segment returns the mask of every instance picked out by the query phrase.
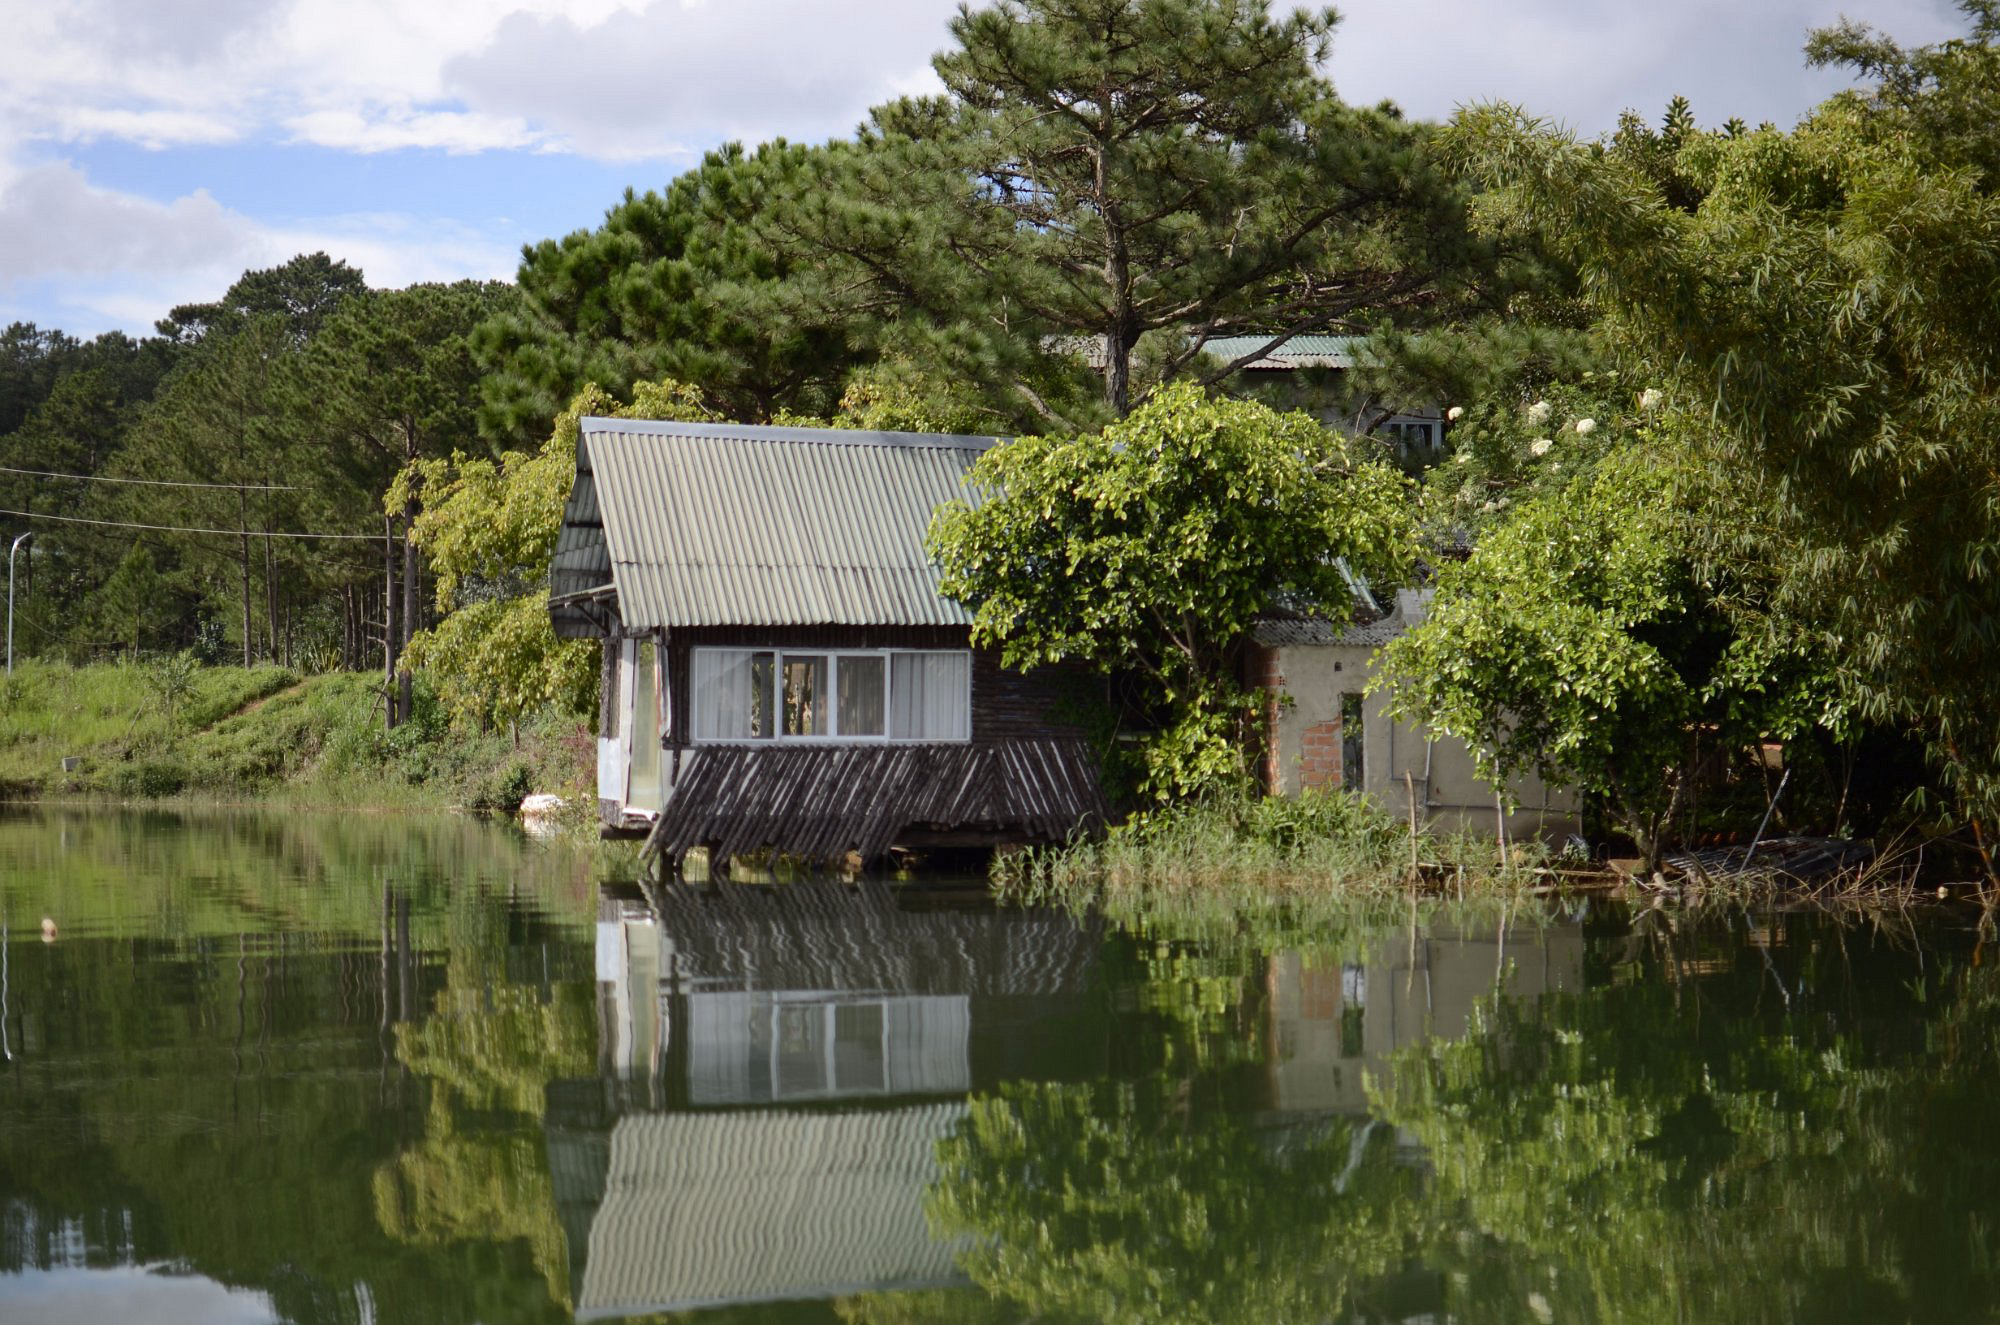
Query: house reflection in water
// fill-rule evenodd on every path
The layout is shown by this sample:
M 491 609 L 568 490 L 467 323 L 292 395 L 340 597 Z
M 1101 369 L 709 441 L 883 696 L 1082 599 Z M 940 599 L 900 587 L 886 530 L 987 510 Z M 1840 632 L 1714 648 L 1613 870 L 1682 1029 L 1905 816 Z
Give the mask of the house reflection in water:
M 1308 964 L 1295 952 L 1271 956 L 1265 972 L 1270 1011 L 1269 1080 L 1271 1107 L 1282 1113 L 1336 1112 L 1361 1115 L 1369 1109 L 1364 1075 L 1383 1079 L 1392 1053 L 1433 1037 L 1456 1039 L 1466 1034 L 1476 1004 L 1496 994 L 1531 1000 L 1558 990 L 1580 990 L 1583 978 L 1584 941 L 1580 927 L 1524 924 L 1502 929 L 1459 930 L 1435 925 L 1412 940 L 1407 933 L 1380 938 L 1365 962 L 1321 966 Z
M 957 1283 L 953 1245 L 932 1240 L 923 1213 L 938 1144 L 968 1115 L 968 1101 L 1015 1080 L 1092 1080 L 1129 1071 L 1146 1059 L 1113 1039 L 1133 1036 L 1131 988 L 1106 989 L 1103 932 L 1064 915 L 954 908 L 938 898 L 868 886 L 668 887 L 646 899 L 605 895 L 598 924 L 600 1075 L 549 1088 L 548 1156 L 570 1251 L 573 1300 L 580 1319 Z M 1292 953 L 1266 957 L 1243 973 L 1262 972 L 1268 1041 L 1260 1095 L 1273 1134 L 1367 1109 L 1363 1071 L 1382 1072 L 1391 1053 L 1431 1035 L 1462 1035 L 1475 1005 L 1504 973 L 1507 991 L 1525 998 L 1581 983 L 1583 942 L 1575 928 L 1519 926 L 1507 931 L 1386 935 L 1360 964 L 1318 966 Z
M 1109 1018 L 1094 986 L 1101 934 L 1062 915 L 910 908 L 884 887 L 791 886 L 661 890 L 652 901 L 604 896 L 597 927 L 601 1078 L 551 1087 L 549 1157 L 570 1246 L 574 1297 L 579 1319 L 953 1283 L 953 1247 L 928 1236 L 923 1195 L 935 1177 L 935 1145 L 965 1117 L 967 1094 L 1013 1078 L 1078 1079 L 1102 1075 L 1108 1064 Z

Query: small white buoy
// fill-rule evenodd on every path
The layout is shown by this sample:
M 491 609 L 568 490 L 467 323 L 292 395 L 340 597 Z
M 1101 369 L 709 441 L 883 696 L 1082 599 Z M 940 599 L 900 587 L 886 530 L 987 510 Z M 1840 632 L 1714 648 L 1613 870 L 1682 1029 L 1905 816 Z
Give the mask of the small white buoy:
M 42 937 L 44 942 L 52 943 L 56 940 L 58 929 L 56 922 L 52 918 L 44 916 L 41 922 Z

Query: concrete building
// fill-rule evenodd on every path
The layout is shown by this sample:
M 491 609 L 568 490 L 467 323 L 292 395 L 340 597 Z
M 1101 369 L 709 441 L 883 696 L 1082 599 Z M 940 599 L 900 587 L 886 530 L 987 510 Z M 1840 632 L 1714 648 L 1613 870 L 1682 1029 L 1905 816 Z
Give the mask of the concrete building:
M 1424 616 L 1426 591 L 1403 590 L 1391 611 L 1366 625 L 1339 624 L 1324 617 L 1264 620 L 1256 627 L 1248 679 L 1277 696 L 1268 713 L 1263 773 L 1268 790 L 1283 795 L 1336 787 L 1359 791 L 1399 817 L 1415 806 L 1419 822 L 1448 833 L 1462 830 L 1491 836 L 1501 822 L 1509 839 L 1531 836 L 1557 840 L 1580 830 L 1581 799 L 1573 788 L 1553 787 L 1531 773 L 1515 778 L 1506 789 L 1511 806 L 1502 816 L 1497 788 L 1477 775 L 1471 751 L 1461 741 L 1436 735 L 1420 723 L 1391 719 L 1388 694 L 1369 692 L 1379 649 Z

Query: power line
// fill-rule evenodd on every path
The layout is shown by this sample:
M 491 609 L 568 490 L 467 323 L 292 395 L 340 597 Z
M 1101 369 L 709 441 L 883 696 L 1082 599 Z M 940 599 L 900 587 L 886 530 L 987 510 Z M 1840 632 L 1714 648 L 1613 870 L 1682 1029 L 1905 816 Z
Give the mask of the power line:
M 60 516 L 51 514 L 0 509 L 0 514 L 39 520 L 50 520 L 73 524 L 133 529 L 161 532 L 235 537 L 282 538 L 313 540 L 380 542 L 385 535 L 270 531 L 172 526 Z
M 298 491 L 294 486 L 267 484 L 237 484 L 158 480 L 59 473 L 0 466 L 0 473 L 53 479 L 87 481 L 119 484 L 178 488 L 217 489 L 236 491 Z

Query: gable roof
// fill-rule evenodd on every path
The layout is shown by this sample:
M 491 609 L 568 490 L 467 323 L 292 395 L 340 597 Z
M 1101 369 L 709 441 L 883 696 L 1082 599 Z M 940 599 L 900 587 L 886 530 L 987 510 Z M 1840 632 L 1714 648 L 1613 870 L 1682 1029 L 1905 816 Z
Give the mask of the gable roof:
M 967 625 L 973 617 L 963 606 L 943 597 L 923 543 L 936 507 L 951 499 L 978 500 L 963 482 L 973 463 L 999 439 L 989 437 L 589 418 L 582 419 L 576 473 L 551 570 L 551 611 L 559 636 L 605 634 L 590 605 L 615 596 L 619 618 L 627 628 L 720 625 Z

